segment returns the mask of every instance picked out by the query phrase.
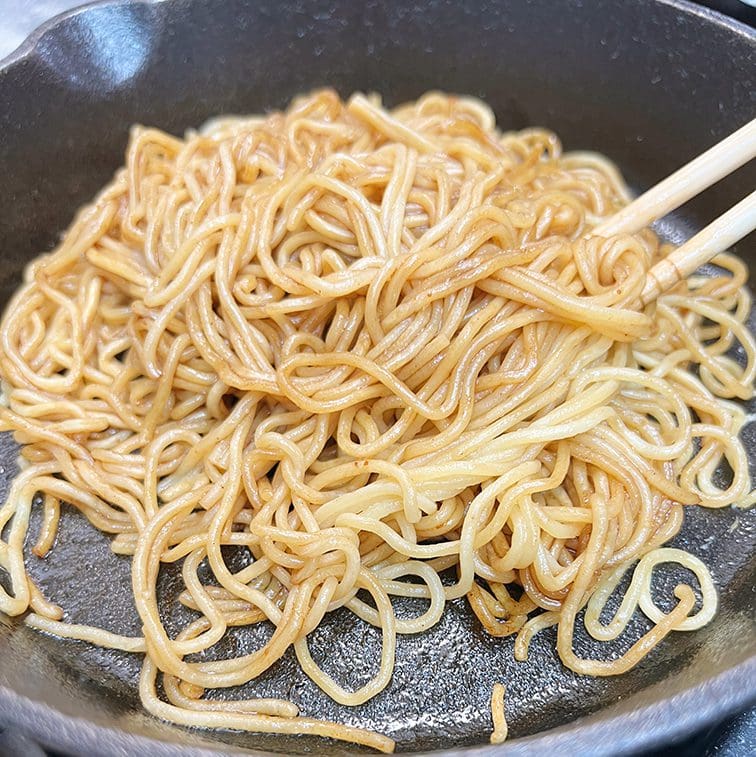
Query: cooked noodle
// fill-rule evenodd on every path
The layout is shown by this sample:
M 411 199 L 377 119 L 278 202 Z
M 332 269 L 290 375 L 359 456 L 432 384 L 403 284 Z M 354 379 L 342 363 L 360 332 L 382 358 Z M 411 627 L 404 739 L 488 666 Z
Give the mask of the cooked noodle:
M 139 694 L 150 713 L 183 725 L 330 736 L 389 751 L 393 740 L 371 732 L 298 716 L 296 705 L 282 700 L 221 701 L 204 698 L 205 688 L 237 687 L 257 677 L 293 646 L 303 670 L 338 703 L 357 706 L 382 690 L 391 679 L 397 635 L 424 632 L 438 621 L 448 600 L 465 596 L 488 634 L 517 636 L 514 654 L 523 660 L 534 632 L 558 624 L 558 654 L 576 672 L 610 676 L 629 669 L 670 631 L 699 629 L 716 611 L 716 593 L 705 565 L 686 552 L 659 548 L 681 528 L 684 504 L 718 507 L 753 503 L 746 454 L 737 436 L 746 416 L 734 401 L 752 397 L 755 344 L 745 324 L 750 307 L 743 261 L 721 254 L 715 276 L 694 275 L 645 308 L 638 304 L 647 269 L 668 251 L 651 231 L 605 239 L 589 232 L 629 201 L 618 169 L 598 154 L 563 153 L 556 135 L 541 129 L 501 134 L 483 102 L 435 93 L 389 112 L 373 97 L 354 96 L 346 105 L 330 90 L 296 100 L 286 112 L 260 117 L 220 119 L 181 140 L 153 129 L 134 128 L 123 169 L 75 221 L 56 250 L 33 261 L 2 322 L 3 425 L 21 445 L 21 470 L 0 513 L 0 560 L 13 590 L 0 593 L 0 609 L 43 631 L 145 655 Z M 114 552 L 130 556 L 134 599 L 143 627 L 143 639 L 61 621 L 65 613 L 42 596 L 26 571 L 23 552 L 32 508 L 42 507 L 43 524 L 33 552 L 42 557 L 54 544 L 62 501 L 76 508 L 111 539 Z M 308 637 L 327 613 L 342 606 L 382 631 L 380 666 L 372 681 L 350 692 L 320 669 L 308 651 Z M 655 625 L 623 655 L 609 661 L 578 658 L 572 643 L 577 613 L 587 605 L 585 626 L 597 640 L 617 638 L 638 606 Z M 161 564 L 180 563 L 185 589 L 180 599 L 196 618 L 174 637 L 164 628 L 156 587 Z M 658 562 L 676 562 L 694 571 L 703 595 L 696 613 L 693 588 L 680 584 L 674 609 L 664 613 L 651 598 L 651 573 Z M 213 659 L 212 649 L 232 627 L 269 622 L 275 631 L 262 649 L 228 659 Z M 610 622 L 599 619 L 622 574 L 639 558 L 629 590 Z M 411 620 L 394 616 L 392 597 L 428 599 L 428 609 Z M 234 573 L 223 558 L 226 544 L 247 551 L 250 563 Z M 733 472 L 731 483 L 720 487 L 714 473 L 724 458 Z M 745 353 L 745 368 L 729 356 L 736 343 Z M 454 580 L 443 584 L 439 574 L 451 567 Z M 215 580 L 200 580 L 206 563 Z
M 500 683 L 495 683 L 492 690 L 491 703 L 491 711 L 492 715 L 493 729 L 489 739 L 491 744 L 501 744 L 507 739 L 508 733 L 508 725 L 506 720 L 505 705 L 505 697 L 506 691 L 505 686 Z

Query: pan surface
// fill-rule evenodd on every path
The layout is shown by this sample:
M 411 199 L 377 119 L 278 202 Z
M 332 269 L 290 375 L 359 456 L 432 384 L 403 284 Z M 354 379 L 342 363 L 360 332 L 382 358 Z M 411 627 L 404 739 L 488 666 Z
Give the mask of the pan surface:
M 390 3 L 171 0 L 155 3 L 114 1 L 66 14 L 43 28 L 0 68 L 0 302 L 6 303 L 26 261 L 52 247 L 80 204 L 88 200 L 121 162 L 130 123 L 140 122 L 178 133 L 218 113 L 256 112 L 284 105 L 294 95 L 320 85 L 333 85 L 344 95 L 357 90 L 379 90 L 392 105 L 434 88 L 479 95 L 492 106 L 503 129 L 544 124 L 559 133 L 568 149 L 596 149 L 615 160 L 635 188 L 647 187 L 756 114 L 756 36 L 746 28 L 683 2 L 604 0 Z M 756 512 L 688 510 L 682 533 L 673 541 L 705 560 L 720 591 L 720 610 L 713 623 L 698 632 L 672 635 L 628 675 L 605 679 L 581 677 L 563 668 L 556 654 L 553 628 L 535 636 L 527 664 L 513 661 L 513 639 L 488 638 L 462 600 L 450 603 L 440 623 L 426 634 L 400 637 L 393 681 L 383 693 L 356 709 L 331 702 L 299 669 L 292 653 L 242 691 L 245 695 L 290 697 L 304 714 L 371 728 L 398 739 L 400 750 L 522 754 L 560 749 L 571 755 L 638 751 L 684 735 L 756 699 Z M 0 709 L 5 723 L 19 725 L 48 747 L 77 754 L 201 754 L 204 750 L 345 753 L 350 747 L 314 739 L 186 730 L 156 721 L 141 710 L 135 687 L 139 658 L 42 635 L 0 617 Z M 110 553 L 108 540 L 71 509 L 65 513 L 55 548 L 45 560 L 30 557 L 30 571 L 46 595 L 63 606 L 71 622 L 92 622 L 115 632 L 140 633 L 131 597 L 128 560 Z M 335 612 L 312 635 L 312 654 L 328 672 L 347 686 L 359 686 L 377 666 L 379 634 L 347 612 Z M 746 167 L 660 226 L 659 233 L 676 242 L 728 207 L 756 184 L 756 170 Z M 496 681 L 506 682 L 511 743 L 489 748 L 491 687 Z M 15 444 L 6 436 L 0 438 L 0 497 L 15 472 Z M 222 652 L 239 654 L 263 643 L 264 630 L 240 629 Z M 178 576 L 167 569 L 160 578 L 168 620 L 181 621 L 175 598 Z M 625 650 L 647 628 L 640 616 L 610 653 Z M 678 576 L 664 571 L 656 580 L 659 597 L 670 597 Z M 756 467 L 756 422 L 743 430 L 754 475 Z M 580 633 L 575 644 L 580 654 L 608 654 Z M 756 268 L 753 236 L 735 250 Z

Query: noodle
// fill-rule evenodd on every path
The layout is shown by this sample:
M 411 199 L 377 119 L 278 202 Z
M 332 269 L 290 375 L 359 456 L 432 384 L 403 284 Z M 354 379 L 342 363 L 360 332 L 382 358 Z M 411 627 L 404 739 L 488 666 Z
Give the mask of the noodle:
M 506 691 L 505 686 L 499 683 L 493 685 L 491 700 L 491 709 L 493 725 L 493 730 L 490 736 L 490 744 L 501 744 L 507 739 L 508 733 L 508 726 L 505 713 L 505 697 Z
M 720 254 L 715 276 L 692 276 L 645 308 L 638 302 L 648 269 L 669 251 L 650 230 L 611 238 L 592 237 L 590 231 L 631 199 L 617 168 L 593 153 L 563 154 L 556 135 L 541 129 L 501 134 L 488 107 L 476 100 L 432 93 L 390 112 L 373 96 L 342 101 L 332 91 L 319 91 L 265 117 L 219 119 L 183 139 L 135 126 L 123 167 L 93 203 L 82 210 L 56 250 L 32 262 L 1 323 L 0 344 L 4 398 L 0 423 L 21 445 L 21 470 L 0 513 L 0 564 L 9 576 L 11 592 L 0 591 L 0 610 L 42 631 L 144 655 L 139 694 L 151 714 L 187 726 L 320 735 L 392 751 L 392 739 L 359 729 L 303 717 L 291 701 L 208 699 L 205 690 L 240 686 L 259 676 L 292 647 L 304 671 L 329 696 L 341 704 L 358 705 L 380 692 L 391 678 L 398 635 L 423 632 L 437 623 L 448 600 L 465 596 L 488 634 L 516 635 L 515 656 L 525 660 L 533 633 L 556 624 L 560 659 L 579 674 L 615 675 L 631 667 L 672 630 L 695 630 L 710 620 L 718 602 L 709 571 L 696 557 L 662 546 L 681 529 L 684 505 L 720 506 L 753 504 L 746 454 L 737 435 L 746 418 L 734 401 L 752 397 L 756 348 L 745 324 L 750 307 L 743 261 Z M 137 638 L 63 621 L 65 611 L 45 599 L 27 574 L 23 551 L 38 493 L 44 520 L 33 551 L 41 557 L 54 547 L 62 501 L 80 510 L 131 562 L 133 596 L 144 630 Z M 324 672 L 310 655 L 307 638 L 328 612 L 344 607 L 382 632 L 379 672 L 362 688 L 351 692 Z M 572 646 L 577 614 L 587 606 L 584 625 L 594 638 L 607 641 L 621 635 L 638 607 L 654 626 L 621 657 L 607 661 L 579 658 Z M 156 583 L 163 564 L 180 563 L 184 587 L 180 600 L 194 619 L 176 635 L 162 621 Z M 703 593 L 697 611 L 692 586 L 678 585 L 674 609 L 665 614 L 651 598 L 651 572 L 662 561 L 692 569 Z M 273 636 L 257 651 L 219 660 L 213 649 L 233 627 L 270 623 Z M 600 615 L 622 576 L 638 559 L 629 588 L 609 623 Z M 396 618 L 393 597 L 428 599 L 428 608 L 416 618 Z M 495 744 L 506 737 L 502 688 L 498 683 L 492 699 Z M 221 548 L 232 545 L 250 557 L 242 569 L 229 568 Z M 733 471 L 731 482 L 720 488 L 714 473 L 723 459 Z M 735 344 L 745 353 L 743 365 L 729 355 Z M 443 584 L 438 574 L 452 567 L 455 579 Z

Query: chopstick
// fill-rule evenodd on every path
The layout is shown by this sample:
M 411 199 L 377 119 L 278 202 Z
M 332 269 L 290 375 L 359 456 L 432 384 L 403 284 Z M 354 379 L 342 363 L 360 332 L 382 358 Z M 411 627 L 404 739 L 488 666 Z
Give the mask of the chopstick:
M 680 206 L 756 156 L 756 119 L 754 119 L 667 177 L 592 231 L 596 236 L 612 236 L 637 232 Z
M 655 299 L 662 293 L 693 273 L 696 269 L 738 241 L 756 228 L 756 191 L 754 191 L 690 239 L 652 267 L 647 273 L 646 283 L 641 295 L 641 301 L 645 305 Z
M 647 226 L 683 204 L 756 156 L 756 119 L 754 119 L 646 192 L 605 222 L 591 231 L 591 235 L 608 236 L 634 233 Z M 640 300 L 645 305 L 756 228 L 756 191 L 754 191 L 650 269 Z

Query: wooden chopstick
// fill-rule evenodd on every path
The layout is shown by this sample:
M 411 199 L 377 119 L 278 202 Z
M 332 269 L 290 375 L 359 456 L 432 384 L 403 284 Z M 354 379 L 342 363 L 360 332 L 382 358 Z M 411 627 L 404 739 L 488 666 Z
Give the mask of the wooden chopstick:
M 754 191 L 690 239 L 652 267 L 647 274 L 646 284 L 641 295 L 641 300 L 644 305 L 655 299 L 662 293 L 693 273 L 699 267 L 755 229 L 756 229 L 756 191 Z
M 590 235 L 609 236 L 635 233 L 677 208 L 728 174 L 747 163 L 756 156 L 756 119 L 754 119 L 653 187 L 606 221 L 590 231 Z M 756 192 L 753 192 L 655 265 L 648 271 L 645 286 L 641 295 L 642 305 L 647 304 L 756 228 Z
M 592 230 L 591 234 L 599 236 L 613 236 L 626 233 L 634 233 L 656 221 L 735 170 L 756 157 L 756 119 L 754 119 L 650 189 L 605 222 Z

